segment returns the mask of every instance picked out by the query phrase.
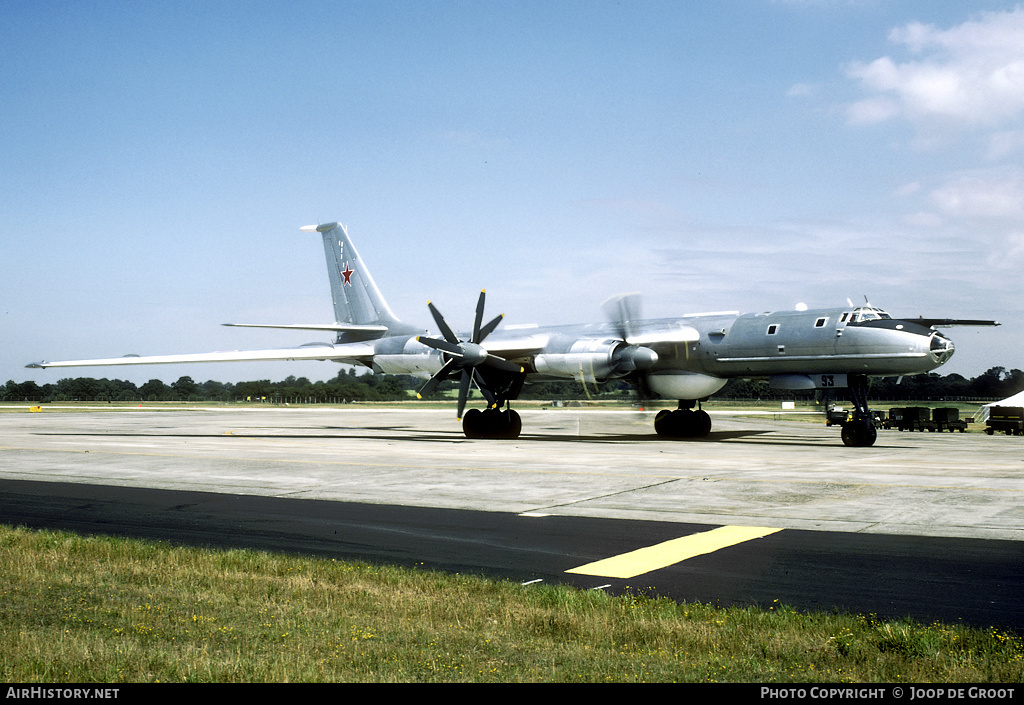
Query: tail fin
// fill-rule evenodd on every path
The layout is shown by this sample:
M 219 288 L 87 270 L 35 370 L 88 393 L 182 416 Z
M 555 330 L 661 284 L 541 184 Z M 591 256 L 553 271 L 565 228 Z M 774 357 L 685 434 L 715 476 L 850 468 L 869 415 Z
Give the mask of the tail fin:
M 380 292 L 365 264 L 358 254 L 343 225 L 335 222 L 316 226 L 306 226 L 300 229 L 306 232 L 318 232 L 322 234 L 332 295 L 336 323 L 357 326 L 385 326 L 390 334 L 415 334 L 418 330 L 401 322 L 392 312 Z M 349 342 L 359 336 L 355 330 L 338 335 L 338 342 Z

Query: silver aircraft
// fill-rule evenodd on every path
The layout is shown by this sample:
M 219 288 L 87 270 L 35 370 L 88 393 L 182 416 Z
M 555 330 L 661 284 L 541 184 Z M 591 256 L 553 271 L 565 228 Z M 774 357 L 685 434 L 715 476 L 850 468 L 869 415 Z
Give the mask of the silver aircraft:
M 871 305 L 758 313 L 714 312 L 659 319 L 640 319 L 638 295 L 617 296 L 603 304 L 608 322 L 554 327 L 498 327 L 504 316 L 484 322 L 484 291 L 479 296 L 472 329 L 467 335 L 453 330 L 432 302 L 427 304 L 441 337 L 400 321 L 390 309 L 342 224 L 332 223 L 301 228 L 323 236 L 336 321 L 329 324 L 224 324 L 237 326 L 324 331 L 335 334 L 335 341 L 277 349 L 44 362 L 27 365 L 34 368 L 273 360 L 322 360 L 368 367 L 377 373 L 416 375 L 426 380 L 418 394 L 425 397 L 444 380 L 458 380 L 457 415 L 468 438 L 517 438 L 522 430 L 521 418 L 511 405 L 528 381 L 575 379 L 587 385 L 618 379 L 633 384 L 642 400 L 656 396 L 678 400 L 678 409 L 659 411 L 653 424 L 657 434 L 667 437 L 701 437 L 709 434 L 712 420 L 700 405 L 733 378 L 767 379 L 776 390 L 847 390 L 854 409 L 842 425 L 842 439 L 847 446 L 871 446 L 877 437 L 867 400 L 868 377 L 918 375 L 942 366 L 954 353 L 954 343 L 936 328 L 957 325 L 999 325 L 994 321 L 938 319 L 897 319 Z M 465 411 L 472 386 L 478 388 L 488 407 Z

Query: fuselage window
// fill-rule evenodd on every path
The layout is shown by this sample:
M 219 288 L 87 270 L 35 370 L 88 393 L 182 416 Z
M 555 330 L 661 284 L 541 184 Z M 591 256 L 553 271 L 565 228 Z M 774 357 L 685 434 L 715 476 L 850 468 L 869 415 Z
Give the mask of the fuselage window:
M 823 318 L 818 318 L 815 323 L 815 328 L 820 328 L 825 326 L 827 322 L 827 317 L 821 317 Z
M 775 335 L 777 331 L 778 327 L 778 325 L 777 324 L 773 324 L 768 326 L 767 333 L 769 335 Z

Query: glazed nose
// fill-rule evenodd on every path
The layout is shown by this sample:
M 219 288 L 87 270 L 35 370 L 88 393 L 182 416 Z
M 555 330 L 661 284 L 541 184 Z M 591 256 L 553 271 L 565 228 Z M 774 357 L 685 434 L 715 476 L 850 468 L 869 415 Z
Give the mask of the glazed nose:
M 938 362 L 942 363 L 949 359 L 954 352 L 955 348 L 953 341 L 938 332 L 932 333 L 930 344 L 930 352 Z

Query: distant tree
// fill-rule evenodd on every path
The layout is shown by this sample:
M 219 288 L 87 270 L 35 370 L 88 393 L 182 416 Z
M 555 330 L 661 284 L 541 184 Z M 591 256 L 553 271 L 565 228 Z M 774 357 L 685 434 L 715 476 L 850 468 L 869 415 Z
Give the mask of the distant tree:
M 159 401 L 169 399 L 172 390 L 160 380 L 156 379 L 151 379 L 139 388 L 139 394 L 142 399 L 149 401 Z
M 204 399 L 216 401 L 230 401 L 233 392 L 231 384 L 209 380 L 199 385 L 199 394 Z
M 170 385 L 179 399 L 186 401 L 196 396 L 199 388 L 196 382 L 189 376 L 182 376 L 175 382 Z
M 7 382 L 3 390 L 3 399 L 7 401 L 40 401 L 43 396 L 43 391 L 35 381 L 29 381 L 21 383 L 16 383 L 12 380 Z

